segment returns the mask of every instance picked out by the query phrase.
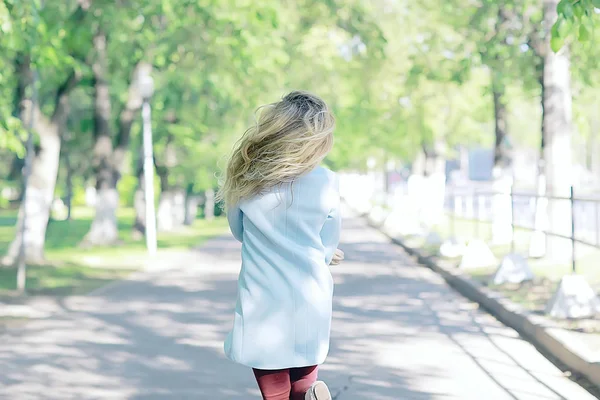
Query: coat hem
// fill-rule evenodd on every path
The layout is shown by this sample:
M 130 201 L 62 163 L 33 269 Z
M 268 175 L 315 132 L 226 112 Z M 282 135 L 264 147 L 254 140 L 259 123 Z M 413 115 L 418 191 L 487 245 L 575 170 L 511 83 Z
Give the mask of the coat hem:
M 297 368 L 301 368 L 314 366 L 318 366 L 324 364 L 325 360 L 313 362 L 307 362 L 287 364 L 257 364 L 244 362 L 237 360 L 230 356 L 231 355 L 226 354 L 226 357 L 231 361 L 237 364 L 254 369 L 263 370 L 279 370 Z

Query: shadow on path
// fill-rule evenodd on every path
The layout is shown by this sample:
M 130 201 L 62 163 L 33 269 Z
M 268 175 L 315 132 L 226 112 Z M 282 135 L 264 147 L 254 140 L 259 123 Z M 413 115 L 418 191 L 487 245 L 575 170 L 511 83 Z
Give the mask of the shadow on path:
M 182 265 L 125 282 L 93 296 L 66 299 L 63 304 L 64 312 L 49 319 L 35 321 L 0 335 L 0 399 L 77 399 L 185 399 L 238 400 L 259 398 L 251 372 L 225 359 L 221 346 L 231 323 L 236 293 L 236 279 L 239 266 L 239 245 L 229 238 L 219 238 L 192 252 Z M 332 346 L 328 362 L 323 366 L 321 376 L 328 381 L 337 399 L 353 400 L 442 399 L 590 399 L 528 344 L 486 314 L 479 312 L 474 305 L 453 292 L 433 273 L 414 264 L 404 253 L 358 221 L 352 220 L 345 224 L 343 246 L 348 260 L 334 269 L 336 284 Z

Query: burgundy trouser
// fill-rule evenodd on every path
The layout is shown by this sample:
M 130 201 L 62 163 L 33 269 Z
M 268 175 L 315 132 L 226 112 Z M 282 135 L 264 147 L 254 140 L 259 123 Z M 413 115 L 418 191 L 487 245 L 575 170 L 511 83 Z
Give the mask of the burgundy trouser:
M 253 370 L 260 390 L 264 400 L 304 400 L 306 393 L 312 385 L 317 380 L 318 366 L 305 367 L 280 370 Z

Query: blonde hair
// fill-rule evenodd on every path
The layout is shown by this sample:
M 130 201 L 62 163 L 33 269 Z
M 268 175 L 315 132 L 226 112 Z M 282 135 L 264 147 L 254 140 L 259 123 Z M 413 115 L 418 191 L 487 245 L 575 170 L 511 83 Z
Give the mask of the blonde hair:
M 335 118 L 325 102 L 314 94 L 302 91 L 293 91 L 284 97 L 279 102 L 260 107 L 256 124 L 248 129 L 234 147 L 226 169 L 225 179 L 217 195 L 217 200 L 224 201 L 227 206 L 234 205 L 243 200 L 259 194 L 277 185 L 292 182 L 298 177 L 318 166 L 333 147 L 333 133 L 335 126 Z

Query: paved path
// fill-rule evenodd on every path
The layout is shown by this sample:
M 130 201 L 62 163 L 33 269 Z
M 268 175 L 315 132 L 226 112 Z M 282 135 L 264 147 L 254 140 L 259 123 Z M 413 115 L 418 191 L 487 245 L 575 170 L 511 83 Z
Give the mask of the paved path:
M 235 294 L 235 279 L 239 264 L 237 244 L 226 237 L 210 242 L 187 261 L 175 260 L 181 268 L 150 273 L 85 298 L 70 299 L 62 304 L 64 311 L 50 319 L 34 321 L 21 328 L 0 334 L 0 399 L 29 400 L 148 399 L 165 400 L 178 399 L 245 400 L 258 398 L 251 372 L 229 362 L 222 355 L 222 342 L 230 324 Z M 565 377 L 529 344 L 446 286 L 444 282 L 430 271 L 415 265 L 400 249 L 387 243 L 384 237 L 356 220 L 346 221 L 342 248 L 347 252 L 347 262 L 335 268 L 336 290 L 332 351 L 320 376 L 328 381 L 338 400 L 398 400 L 402 399 L 443 400 L 552 400 L 556 399 L 585 400 L 594 398 Z

